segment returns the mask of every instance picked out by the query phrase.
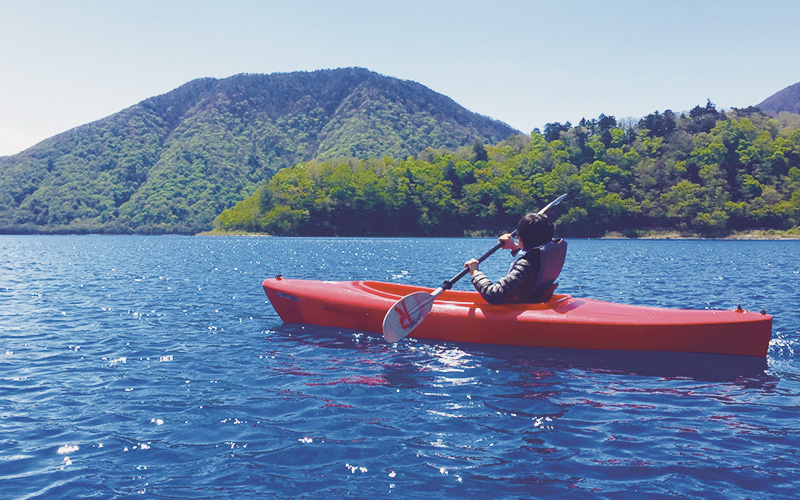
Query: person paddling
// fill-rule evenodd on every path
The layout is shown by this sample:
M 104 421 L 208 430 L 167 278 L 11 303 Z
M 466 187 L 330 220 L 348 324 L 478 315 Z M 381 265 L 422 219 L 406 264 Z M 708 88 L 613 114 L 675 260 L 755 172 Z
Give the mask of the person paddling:
M 471 259 L 464 264 L 472 277 L 472 284 L 485 300 L 491 304 L 547 302 L 558 284 L 554 282 L 563 267 L 566 254 L 567 242 L 561 239 L 554 239 L 555 226 L 545 214 L 529 213 L 520 219 L 517 226 L 518 243 L 514 241 L 510 233 L 499 237 L 502 248 L 511 250 L 516 257 L 505 277 L 494 283 L 479 269 L 479 260 Z

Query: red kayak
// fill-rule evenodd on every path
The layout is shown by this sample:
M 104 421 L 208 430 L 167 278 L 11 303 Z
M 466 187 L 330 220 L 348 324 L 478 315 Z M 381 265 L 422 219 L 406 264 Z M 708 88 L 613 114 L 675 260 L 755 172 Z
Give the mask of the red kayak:
M 772 317 L 768 314 L 738 310 L 684 310 L 619 304 L 561 294 L 555 295 L 546 303 L 490 305 L 476 292 L 447 290 L 437 297 L 429 314 L 410 335 L 418 339 L 556 348 L 680 352 L 723 354 L 766 357 L 771 333 Z M 345 281 L 341 282 L 285 279 L 278 277 L 264 280 L 263 287 L 271 303 L 284 322 L 344 328 L 381 334 L 384 316 L 397 301 L 414 292 L 432 292 L 430 288 L 371 281 Z

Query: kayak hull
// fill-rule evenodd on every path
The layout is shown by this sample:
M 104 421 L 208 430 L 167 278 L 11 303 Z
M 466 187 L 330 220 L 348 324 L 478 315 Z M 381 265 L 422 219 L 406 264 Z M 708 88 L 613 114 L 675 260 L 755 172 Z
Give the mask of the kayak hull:
M 476 292 L 447 290 L 437 298 L 429 314 L 409 336 L 419 339 L 554 348 L 681 352 L 724 354 L 766 357 L 773 319 L 770 315 L 739 310 L 684 310 L 620 304 L 556 294 L 547 303 L 490 305 Z M 271 303 L 284 322 L 344 328 L 381 334 L 384 315 L 399 299 L 413 292 L 432 292 L 430 288 L 371 281 L 344 281 L 340 282 L 286 279 L 279 277 L 264 280 L 263 287 Z

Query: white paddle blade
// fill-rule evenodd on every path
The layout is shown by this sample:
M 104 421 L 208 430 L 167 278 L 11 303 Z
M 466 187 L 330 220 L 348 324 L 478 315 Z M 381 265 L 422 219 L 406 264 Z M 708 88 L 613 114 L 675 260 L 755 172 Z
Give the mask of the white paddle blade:
M 386 341 L 392 343 L 399 341 L 406 336 L 421 323 L 431 310 L 435 298 L 430 293 L 422 292 L 415 292 L 400 299 L 386 314 L 383 323 L 383 336 Z

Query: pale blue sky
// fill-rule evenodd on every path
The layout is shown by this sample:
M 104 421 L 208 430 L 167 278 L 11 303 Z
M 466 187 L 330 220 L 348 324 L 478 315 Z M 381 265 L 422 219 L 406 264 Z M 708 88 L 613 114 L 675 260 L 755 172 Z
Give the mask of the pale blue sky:
M 13 154 L 45 138 L 114 113 L 200 77 L 228 77 L 235 74 L 303 71 L 359 66 L 389 76 L 416 81 L 474 111 L 505 122 L 527 134 L 549 122 L 575 122 L 602 114 L 638 118 L 657 110 L 685 111 L 709 99 L 722 108 L 749 106 L 800 80 L 800 0 L 582 1 L 447 1 L 425 0 L 384 1 L 126 0 L 0 0 L 0 155 Z

